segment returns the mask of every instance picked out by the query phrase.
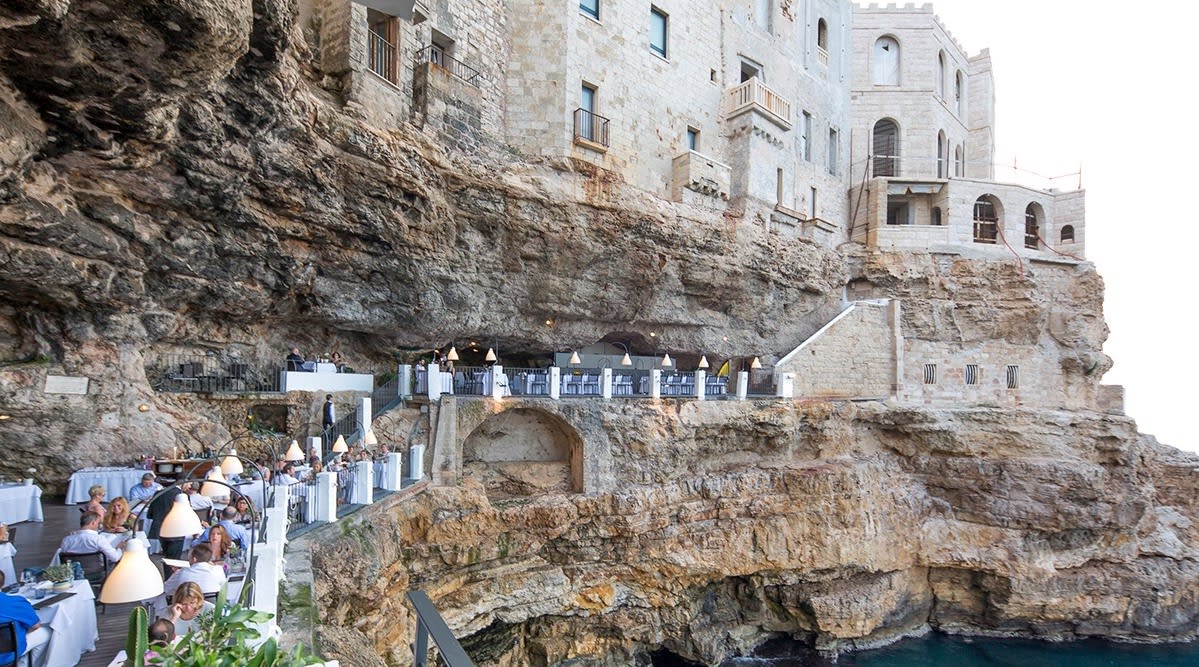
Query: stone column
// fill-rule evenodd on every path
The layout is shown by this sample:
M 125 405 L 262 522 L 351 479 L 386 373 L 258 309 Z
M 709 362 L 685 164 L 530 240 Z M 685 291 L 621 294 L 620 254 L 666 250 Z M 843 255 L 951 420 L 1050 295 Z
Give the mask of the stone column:
M 409 447 L 409 455 L 408 478 L 414 481 L 418 481 L 423 479 L 423 459 L 426 446 L 417 444 Z
M 331 522 L 336 520 L 337 477 L 336 473 L 322 472 L 317 475 L 316 489 L 309 488 L 309 494 L 315 492 L 316 498 L 309 497 L 307 502 L 314 503 L 314 521 Z
M 430 401 L 436 401 L 441 395 L 441 373 L 435 364 L 431 363 L 428 368 L 426 374 L 427 394 Z
M 749 373 L 746 371 L 739 371 L 737 377 L 737 384 L 736 393 L 738 400 L 746 400 L 749 378 Z
M 794 386 L 795 374 L 788 372 L 777 375 L 776 396 L 783 398 L 794 398 Z
M 402 487 L 402 459 L 400 454 L 396 452 L 392 452 L 387 455 L 385 465 L 385 470 L 383 478 L 383 489 L 390 491 L 399 491 Z
M 603 368 L 601 371 L 601 394 L 603 398 L 608 399 L 612 398 L 612 385 L 613 377 L 611 368 Z
M 357 426 L 363 436 L 371 429 L 373 423 L 372 404 L 372 399 L 369 397 L 359 397 L 357 405 L 358 410 L 357 414 L 358 418 Z
M 702 369 L 697 369 L 695 372 L 695 395 L 697 400 L 706 400 L 706 372 Z
M 503 366 L 496 364 L 492 366 L 490 374 L 491 383 L 490 394 L 493 399 L 498 400 L 502 399 L 507 388 L 507 383 L 501 376 L 503 373 Z
M 412 387 L 413 369 L 411 365 L 407 364 L 400 364 L 397 369 L 397 392 L 399 397 L 406 399 L 412 397 Z
M 650 371 L 650 379 L 649 394 L 650 398 L 658 399 L 661 395 L 661 370 L 656 368 Z
M 550 367 L 548 381 L 549 386 L 550 398 L 556 400 L 560 399 L 561 385 L 561 369 L 555 366 L 554 367 Z
M 374 486 L 373 479 L 373 461 L 359 461 L 355 463 L 354 488 L 352 492 L 354 500 L 357 504 L 373 504 L 373 490 Z

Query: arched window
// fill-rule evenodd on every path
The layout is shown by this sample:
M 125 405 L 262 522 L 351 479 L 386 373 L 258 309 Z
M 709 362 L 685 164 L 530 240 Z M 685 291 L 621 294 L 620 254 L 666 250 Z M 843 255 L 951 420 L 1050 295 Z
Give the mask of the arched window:
M 948 178 L 947 156 L 948 146 L 944 131 L 939 131 L 937 138 L 937 160 L 936 164 L 937 178 Z
M 955 76 L 954 99 L 956 113 L 960 116 L 963 115 L 965 94 L 965 81 L 963 72 L 958 70 Z
M 938 62 L 936 72 L 935 90 L 937 98 L 943 101 L 945 100 L 945 87 L 946 65 L 946 55 L 943 50 L 938 53 Z
M 932 210 L 931 220 L 931 224 L 935 226 L 942 226 L 943 224 L 942 209 L 939 207 L 933 207 Z
M 873 51 L 873 58 L 872 81 L 874 85 L 900 85 L 900 51 L 898 42 L 892 37 L 885 36 L 879 38 L 875 43 Z
M 1060 234 L 1061 243 L 1073 243 L 1075 240 L 1075 235 L 1073 225 L 1066 225 L 1062 227 Z
M 962 145 L 958 145 L 955 149 L 954 157 L 955 169 L 954 175 L 957 177 L 965 177 L 964 160 L 964 149 Z
M 1035 249 L 1039 248 L 1040 238 L 1040 226 L 1043 219 L 1044 219 L 1043 210 L 1039 204 L 1032 202 L 1026 207 L 1025 216 L 1025 238 L 1024 243 L 1026 248 Z
M 1002 215 L 1002 207 L 998 200 L 993 195 L 984 195 L 975 200 L 973 214 L 973 224 L 974 228 L 973 237 L 974 242 L 992 244 L 996 243 L 998 234 L 998 225 Z
M 873 132 L 873 176 L 877 177 L 884 176 L 892 177 L 898 175 L 899 144 L 898 139 L 898 126 L 892 119 L 882 119 L 876 123 Z
M 819 18 L 817 26 L 817 47 L 827 52 L 828 48 L 828 28 L 827 23 L 823 18 Z

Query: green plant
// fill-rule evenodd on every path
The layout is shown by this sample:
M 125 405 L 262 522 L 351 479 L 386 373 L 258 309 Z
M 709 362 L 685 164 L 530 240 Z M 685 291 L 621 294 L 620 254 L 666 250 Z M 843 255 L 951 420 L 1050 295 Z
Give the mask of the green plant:
M 125 667 L 145 667 L 145 655 L 148 649 L 148 617 L 146 609 L 139 604 L 131 612 L 129 619 L 125 649 L 127 658 L 125 663 Z
M 260 634 L 252 625 L 270 621 L 274 615 L 245 608 L 238 604 L 226 605 L 226 592 L 223 588 L 218 595 L 214 611 L 201 617 L 198 631 L 190 632 L 164 653 L 150 659 L 148 664 L 163 667 L 299 667 L 323 663 L 321 659 L 306 651 L 302 644 L 288 652 L 281 652 L 274 637 L 257 644 Z
M 73 567 L 67 562 L 48 567 L 44 570 L 43 575 L 46 580 L 53 582 L 62 582 L 71 581 L 74 576 L 74 572 Z

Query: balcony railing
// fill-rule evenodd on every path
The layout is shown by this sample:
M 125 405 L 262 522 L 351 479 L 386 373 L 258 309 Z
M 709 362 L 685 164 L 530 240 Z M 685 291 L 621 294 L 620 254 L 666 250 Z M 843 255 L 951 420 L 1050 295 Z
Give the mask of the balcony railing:
M 481 74 L 473 68 L 447 54 L 443 48 L 436 45 L 431 45 L 419 51 L 416 58 L 417 63 L 428 62 L 446 70 L 453 76 L 476 88 L 480 88 L 481 80 Z
M 791 129 L 792 106 L 791 102 L 762 83 L 755 77 L 729 89 L 726 93 L 726 102 L 729 108 L 728 117 L 735 116 L 749 109 L 757 109 L 774 120 L 786 129 Z
M 256 366 L 236 361 L 204 355 L 166 355 L 163 366 L 159 368 L 158 379 L 152 384 L 156 391 L 190 393 L 228 393 L 237 394 L 260 393 L 276 393 L 281 391 L 279 382 L 280 370 L 277 366 Z
M 821 47 L 817 46 L 816 50 L 818 63 L 823 66 L 828 68 L 829 62 L 829 54 L 827 50 Z
M 369 46 L 369 69 L 382 78 L 393 84 L 398 84 L 398 77 L 396 65 L 396 46 L 388 41 L 385 37 L 369 30 L 368 42 Z
M 609 119 L 582 108 L 574 110 L 574 138 L 605 147 L 609 147 Z

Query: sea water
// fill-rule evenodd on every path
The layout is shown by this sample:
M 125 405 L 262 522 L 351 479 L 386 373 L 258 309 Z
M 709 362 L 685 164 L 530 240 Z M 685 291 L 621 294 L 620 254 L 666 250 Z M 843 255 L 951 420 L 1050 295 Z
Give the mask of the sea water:
M 1199 643 L 1165 644 L 1127 644 L 1093 640 L 1066 642 L 1047 642 L 1031 640 L 968 638 L 931 633 L 922 637 L 906 639 L 883 648 L 841 655 L 834 661 L 801 649 L 802 653 L 787 657 L 765 658 L 739 658 L 726 662 L 723 667 L 1146 667 L 1199 667 Z

